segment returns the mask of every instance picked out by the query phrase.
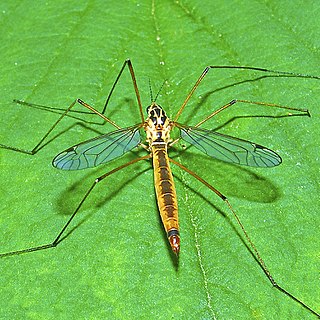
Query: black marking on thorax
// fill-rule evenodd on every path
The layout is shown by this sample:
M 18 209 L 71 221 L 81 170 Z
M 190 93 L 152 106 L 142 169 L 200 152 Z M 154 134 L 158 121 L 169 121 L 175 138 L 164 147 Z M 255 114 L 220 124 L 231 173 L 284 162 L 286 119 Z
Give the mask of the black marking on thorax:
M 170 132 L 172 127 L 172 123 L 160 105 L 158 105 L 153 101 L 150 106 L 147 107 L 148 117 L 146 120 L 144 128 L 147 134 L 147 138 L 150 145 L 168 144 L 170 140 Z
M 161 106 L 154 104 L 153 104 L 149 106 L 148 105 L 147 110 L 149 117 L 156 128 L 157 129 L 164 125 L 167 119 L 168 119 L 165 112 L 161 107 Z

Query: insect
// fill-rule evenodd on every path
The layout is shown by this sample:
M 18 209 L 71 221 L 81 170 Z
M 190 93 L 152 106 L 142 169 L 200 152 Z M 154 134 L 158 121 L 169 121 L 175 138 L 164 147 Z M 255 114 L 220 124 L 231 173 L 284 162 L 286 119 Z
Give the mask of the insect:
M 210 69 L 224 68 L 243 69 L 265 72 L 281 76 L 288 76 L 320 79 L 320 77 L 272 70 L 254 67 L 234 66 L 210 66 L 206 67 L 192 88 L 172 121 L 168 116 L 164 109 L 156 102 L 159 92 L 155 98 L 151 97 L 151 103 L 147 108 L 147 118 L 145 119 L 139 91 L 133 67 L 129 59 L 124 62 L 108 96 L 102 112 L 98 111 L 80 99 L 76 99 L 61 115 L 32 151 L 28 151 L 2 145 L 0 147 L 31 154 L 35 154 L 43 142 L 58 124 L 77 103 L 99 116 L 104 120 L 114 126 L 116 130 L 75 145 L 58 154 L 53 160 L 52 165 L 58 169 L 71 171 L 95 167 L 120 157 L 135 148 L 140 146 L 147 151 L 147 155 L 132 160 L 96 178 L 92 185 L 85 194 L 79 204 L 54 240 L 50 243 L 25 249 L 0 254 L 0 257 L 14 255 L 56 247 L 60 242 L 64 233 L 96 185 L 104 179 L 117 172 L 140 161 L 152 159 L 154 174 L 154 182 L 159 211 L 171 249 L 178 258 L 180 250 L 180 240 L 177 197 L 170 164 L 178 166 L 207 187 L 225 202 L 235 218 L 258 261 L 272 285 L 307 309 L 314 314 L 320 316 L 317 312 L 277 283 L 274 279 L 235 211 L 226 196 L 194 172 L 168 156 L 168 150 L 181 139 L 213 158 L 234 164 L 265 168 L 277 166 L 282 162 L 281 157 L 275 152 L 261 145 L 206 129 L 200 128 L 201 125 L 219 113 L 238 103 L 252 104 L 288 110 L 296 114 L 310 116 L 308 110 L 267 103 L 244 100 L 233 100 L 212 112 L 205 118 L 194 126 L 190 126 L 177 122 L 191 97 Z M 104 115 L 111 96 L 126 66 L 129 70 L 136 96 L 140 114 L 141 122 L 130 127 L 122 128 Z M 171 133 L 175 127 L 179 132 L 179 136 L 175 139 L 171 138 Z M 141 132 L 145 132 L 147 141 L 143 141 Z

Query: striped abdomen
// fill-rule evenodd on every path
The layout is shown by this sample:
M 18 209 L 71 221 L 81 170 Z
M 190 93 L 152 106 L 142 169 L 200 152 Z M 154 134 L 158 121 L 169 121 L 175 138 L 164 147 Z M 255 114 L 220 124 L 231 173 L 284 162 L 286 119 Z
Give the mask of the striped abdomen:
M 152 145 L 153 162 L 155 187 L 160 215 L 172 249 L 178 255 L 180 248 L 180 243 L 178 219 L 178 210 L 176 193 L 171 170 L 167 153 L 167 147 L 166 143 L 157 143 Z

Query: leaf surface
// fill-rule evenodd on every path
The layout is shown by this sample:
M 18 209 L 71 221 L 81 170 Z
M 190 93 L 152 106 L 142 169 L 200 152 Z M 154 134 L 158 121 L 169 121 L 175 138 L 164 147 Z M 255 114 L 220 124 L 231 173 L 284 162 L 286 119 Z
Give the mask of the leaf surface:
M 243 65 L 319 75 L 319 6 L 316 2 L 304 4 L 304 9 L 297 3 L 282 1 L 241 2 L 235 1 L 118 1 L 115 6 L 102 1 L 71 1 L 63 2 L 22 2 L 2 1 L 0 5 L 1 55 L 0 143 L 31 150 L 60 115 L 53 108 L 66 108 L 78 97 L 100 110 L 124 60 L 128 57 L 132 60 L 144 107 L 150 103 L 149 78 L 154 96 L 166 79 L 157 101 L 172 119 L 206 65 Z M 158 215 L 153 186 L 151 163 L 146 161 L 115 173 L 95 188 L 62 242 L 54 249 L 1 259 L 1 317 L 11 319 L 276 319 L 314 319 L 310 313 L 272 287 L 241 239 L 240 230 L 224 203 L 187 173 L 173 166 L 179 202 L 182 249 L 178 267 L 171 253 Z M 256 72 L 221 70 L 209 73 L 188 104 L 179 121 L 192 126 L 219 107 L 236 98 L 310 109 L 312 117 L 268 117 L 285 115 L 283 110 L 238 104 L 214 117 L 203 127 L 261 144 L 280 154 L 284 162 L 279 167 L 262 169 L 241 167 L 214 160 L 192 148 L 171 150 L 170 155 L 205 179 L 228 197 L 277 282 L 319 312 L 319 166 L 319 80 L 267 76 Z M 82 114 L 72 114 L 86 121 L 66 117 L 35 156 L 30 156 L 4 149 L 0 149 L 1 195 L 1 252 L 43 244 L 53 240 L 96 178 L 122 164 L 144 154 L 144 150 L 129 153 L 105 165 L 84 171 L 64 172 L 51 167 L 52 159 L 60 152 L 75 144 L 113 130 L 111 126 L 94 125 L 98 117 Z M 125 70 L 107 110 L 107 116 L 123 127 L 140 123 L 139 113 L 129 73 Z M 46 106 L 42 110 L 12 103 L 15 98 Z

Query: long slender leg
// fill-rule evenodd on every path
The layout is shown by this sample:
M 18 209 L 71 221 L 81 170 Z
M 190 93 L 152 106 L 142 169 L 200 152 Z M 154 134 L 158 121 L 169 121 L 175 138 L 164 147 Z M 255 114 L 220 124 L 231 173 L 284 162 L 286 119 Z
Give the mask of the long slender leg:
M 128 58 L 124 63 L 113 85 L 107 98 L 102 112 L 98 111 L 80 99 L 76 99 L 67 109 L 63 111 L 61 115 L 58 119 L 45 134 L 35 146 L 32 150 L 27 150 L 10 146 L 5 145 L 0 143 L 0 148 L 3 148 L 27 154 L 33 155 L 37 153 L 42 147 L 44 141 L 60 122 L 72 109 L 75 104 L 78 103 L 91 111 L 99 116 L 107 122 L 119 129 L 120 127 L 114 122 L 105 116 L 104 114 L 112 94 L 121 76 L 126 65 L 128 65 L 132 80 L 137 99 L 139 107 L 140 117 L 141 115 L 142 122 L 144 122 L 144 118 L 139 90 L 138 89 L 133 67 L 131 62 Z M 28 105 L 28 103 L 18 100 L 13 100 L 20 104 L 24 104 Z
M 204 70 L 187 96 L 185 100 L 178 111 L 174 119 L 174 122 L 176 122 L 180 116 L 184 109 L 194 92 L 200 84 L 211 68 L 212 69 L 238 69 L 251 70 L 275 74 L 275 76 L 283 76 L 294 77 L 307 78 L 316 79 L 320 80 L 320 77 L 306 74 L 302 74 L 289 72 L 278 71 L 262 68 L 242 66 L 209 66 L 204 69 Z
M 306 109 L 295 108 L 291 107 L 274 104 L 261 102 L 256 102 L 245 100 L 234 99 L 228 103 L 219 108 L 206 117 L 201 121 L 195 125 L 194 126 L 194 127 L 198 127 L 219 113 L 236 104 L 237 103 L 244 103 L 256 105 L 262 105 L 262 106 L 278 108 L 300 112 L 298 113 L 289 113 L 285 116 L 311 116 L 308 110 Z M 181 137 L 176 138 L 176 139 L 169 143 L 170 147 L 177 143 L 177 142 L 181 140 Z
M 320 318 L 320 314 L 315 311 L 301 300 L 296 297 L 281 286 L 276 282 L 270 272 L 261 256 L 256 247 L 249 236 L 242 223 L 240 219 L 231 205 L 226 196 L 225 196 L 219 191 L 202 178 L 192 171 L 174 160 L 169 158 L 170 162 L 178 166 L 185 171 L 202 183 L 212 191 L 224 201 L 227 205 L 231 211 L 242 231 L 244 235 L 255 255 L 261 267 L 266 275 L 273 286 L 291 298 L 305 308 Z
M 140 95 L 138 88 L 134 71 L 132 64 L 130 59 L 126 59 L 114 83 L 106 100 L 105 105 L 103 109 L 102 114 L 104 114 L 112 94 L 121 76 L 126 65 L 128 66 L 132 80 L 139 108 L 141 118 L 142 122 L 144 122 L 144 118 L 141 100 Z
M 300 116 L 301 115 L 308 116 L 310 117 L 310 113 L 307 109 L 303 109 L 285 106 L 280 105 L 276 104 L 261 102 L 256 102 L 247 100 L 235 99 L 228 103 L 213 112 L 204 119 L 194 126 L 198 127 L 210 119 L 217 114 L 233 105 L 237 103 L 245 103 L 254 105 L 258 105 L 270 107 L 279 108 L 288 110 L 293 111 L 298 111 Z M 296 115 L 298 114 L 295 114 L 289 113 L 288 116 Z
M 61 242 L 61 238 L 67 228 L 78 212 L 89 195 L 96 185 L 101 181 L 107 177 L 120 170 L 142 160 L 150 159 L 151 155 L 149 153 L 148 155 L 135 159 L 124 164 L 114 169 L 95 179 L 94 183 L 92 185 L 88 190 L 69 219 L 65 224 L 54 240 L 50 243 L 46 244 L 25 249 L 0 254 L 0 258 L 2 257 L 21 254 L 36 251 L 42 250 L 50 248 L 55 247 Z
M 236 104 L 237 102 L 257 105 L 261 105 L 267 107 L 279 108 L 293 111 L 297 111 L 300 113 L 289 113 L 285 116 L 291 117 L 289 116 L 306 116 L 310 117 L 311 116 L 309 110 L 305 109 L 296 108 L 278 105 L 279 104 L 261 102 L 257 102 L 246 100 L 242 100 L 236 99 L 238 100 L 232 100 L 223 106 L 214 111 L 194 126 L 194 127 L 198 127 L 202 125 L 202 124 L 210 119 L 220 112 Z M 181 140 L 181 136 L 169 143 L 170 148 L 171 147 L 179 141 Z
M 43 147 L 41 146 L 45 140 L 49 135 L 61 121 L 68 113 L 74 106 L 77 102 L 78 103 L 96 114 L 114 126 L 119 129 L 120 127 L 113 122 L 98 111 L 80 99 L 75 99 L 72 103 L 61 115 L 57 120 L 52 126 L 40 140 L 32 150 L 26 150 L 10 146 L 5 146 L 7 145 L 0 144 L 0 147 L 3 148 L 23 153 L 31 155 L 37 154 L 36 153 Z
M 60 115 L 64 113 L 66 108 L 54 107 L 43 105 L 41 105 L 33 103 L 26 102 L 22 100 L 14 99 L 13 102 L 18 104 L 23 105 L 36 109 L 49 112 Z M 70 110 L 68 116 L 68 117 L 85 122 L 89 122 L 83 119 L 71 114 L 88 114 L 92 115 L 92 112 L 80 110 Z

